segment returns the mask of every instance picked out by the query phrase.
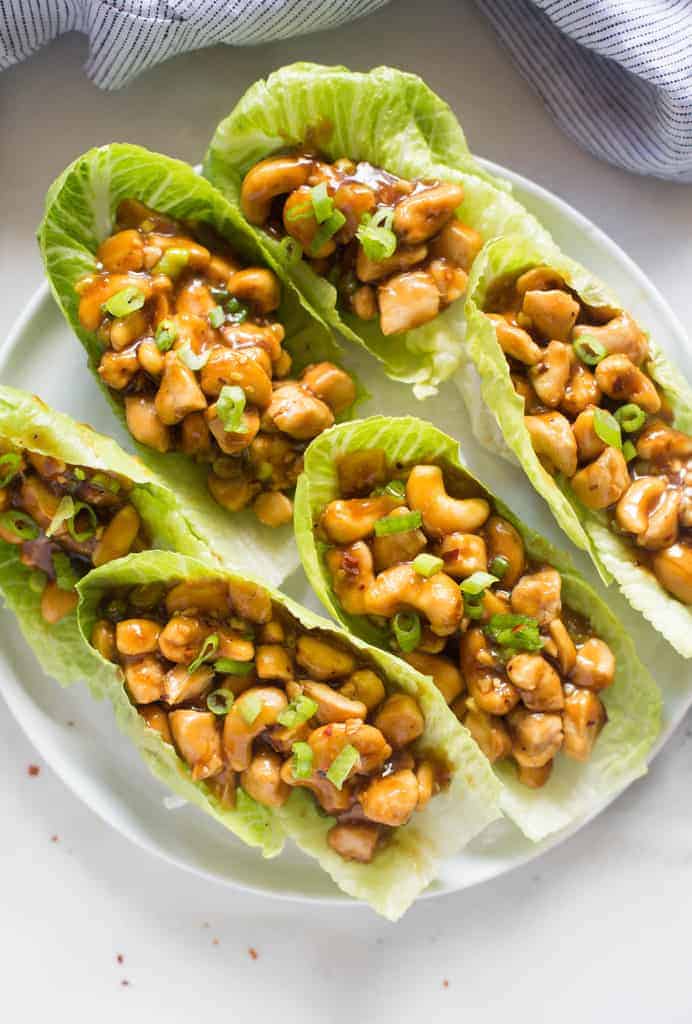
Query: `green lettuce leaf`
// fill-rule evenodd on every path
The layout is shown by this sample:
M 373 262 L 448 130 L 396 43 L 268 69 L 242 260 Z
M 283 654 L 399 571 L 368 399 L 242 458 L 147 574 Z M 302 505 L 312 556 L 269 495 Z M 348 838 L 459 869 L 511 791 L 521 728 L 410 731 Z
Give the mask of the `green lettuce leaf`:
M 538 264 L 548 264 L 559 271 L 569 286 L 589 305 L 621 308 L 617 299 L 584 267 L 560 253 L 554 246 L 543 246 L 526 238 L 510 237 L 489 242 L 476 259 L 470 280 L 466 311 L 468 324 L 466 350 L 473 367 L 469 364 L 462 389 L 466 398 L 478 391 L 476 371 L 480 378 L 480 392 L 485 406 L 473 399 L 468 403 L 474 432 L 482 443 L 501 454 L 511 453 L 519 462 L 534 487 L 547 503 L 560 526 L 577 546 L 588 551 L 605 583 L 615 579 L 629 603 L 646 617 L 683 657 L 692 657 L 692 610 L 671 596 L 658 582 L 653 574 L 637 564 L 636 554 L 624 540 L 610 529 L 605 514 L 587 508 L 579 502 L 564 478 L 555 478 L 544 469 L 535 453 L 524 424 L 523 401 L 514 391 L 506 359 L 496 338 L 494 325 L 482 312 L 489 285 L 502 274 L 514 274 Z M 651 358 L 647 368 L 670 402 L 676 427 L 692 434 L 692 390 L 679 372 L 670 362 L 653 339 L 649 339 Z
M 119 417 L 124 423 L 123 405 L 102 385 L 96 371 L 103 350 L 94 333 L 83 330 L 78 318 L 78 297 L 73 287 L 80 277 L 96 269 L 95 249 L 112 230 L 116 208 L 122 199 L 131 197 L 173 217 L 209 223 L 230 242 L 243 261 L 269 264 L 284 281 L 283 296 L 278 316 L 286 329 L 285 348 L 291 353 L 297 373 L 309 362 L 339 358 L 339 351 L 329 332 L 309 315 L 308 308 L 262 240 L 255 237 L 235 208 L 205 179 L 197 175 L 189 165 L 134 145 L 113 144 L 91 150 L 75 160 L 52 185 L 47 194 L 45 214 L 37 235 L 54 298 L 87 352 L 90 369 Z M 207 492 L 205 467 L 180 453 L 161 454 L 136 443 L 141 460 L 175 487 L 187 510 L 223 561 L 243 569 L 261 572 L 278 584 L 298 562 L 288 528 L 275 530 L 261 525 L 249 509 L 235 515 L 222 509 Z
M 303 850 L 312 855 L 345 892 L 372 905 L 379 913 L 396 920 L 435 877 L 441 860 L 454 854 L 498 815 L 497 803 L 499 788 L 484 757 L 447 707 L 431 681 L 391 655 L 369 647 L 359 639 L 345 635 L 331 623 L 273 590 L 270 595 L 306 628 L 338 636 L 340 641 L 368 657 L 383 678 L 388 691 L 402 691 L 416 696 L 425 716 L 426 730 L 417 743 L 420 750 L 442 755 L 453 771 L 450 787 L 430 801 L 407 825 L 395 830 L 388 844 L 369 865 L 345 862 L 328 846 L 326 836 L 335 820 L 319 811 L 310 793 L 295 790 L 284 807 L 274 812 L 261 807 L 263 830 L 280 826 Z M 246 579 L 197 560 L 165 552 L 148 552 L 124 558 L 91 572 L 79 585 L 81 596 L 79 615 L 83 636 L 89 637 L 101 596 L 111 587 L 157 581 L 167 582 L 205 578 Z M 150 734 L 125 694 L 120 671 L 114 666 L 106 666 L 112 673 L 111 697 L 122 725 L 140 747 L 157 754 L 149 759 L 156 773 L 182 795 L 200 802 L 199 794 L 206 791 L 204 784 L 191 787 L 186 769 L 169 746 Z M 249 842 L 255 830 L 240 825 L 227 810 L 224 823 Z M 245 793 L 243 804 L 255 804 Z M 212 810 L 220 818 L 221 810 Z
M 451 109 L 416 76 L 384 66 L 365 73 L 354 73 L 345 68 L 299 63 L 282 68 L 252 86 L 217 129 L 205 159 L 204 172 L 238 209 L 242 178 L 255 163 L 275 153 L 307 143 L 315 146 L 330 159 L 345 157 L 361 160 L 408 178 L 438 178 L 462 183 L 466 196 L 457 214 L 486 238 L 515 231 L 547 242 L 550 236 L 510 194 L 509 185 L 483 172 L 469 152 L 461 129 Z M 464 327 L 463 303 L 458 300 L 427 325 L 395 336 L 384 337 L 376 321 L 366 322 L 336 308 L 337 292 L 327 280 L 315 274 L 304 259 L 291 266 L 277 241 L 258 229 L 252 229 L 288 272 L 316 316 L 379 359 L 392 379 L 412 383 L 419 399 L 434 393 L 459 365 Z
M 201 557 L 209 556 L 208 546 L 196 533 L 179 501 L 154 475 L 136 460 L 124 453 L 115 442 L 74 421 L 70 417 L 51 409 L 35 396 L 6 386 L 0 386 L 0 446 L 23 448 L 70 463 L 116 473 L 135 483 L 131 498 L 148 530 L 154 545 Z M 0 540 L 0 589 L 7 605 L 17 617 L 23 634 L 46 672 L 65 685 L 80 679 L 93 677 L 95 687 L 100 667 L 91 650 L 83 645 L 78 631 L 76 611 L 54 625 L 47 624 L 40 614 L 40 595 L 28 585 L 32 571 L 19 560 L 20 548 Z
M 601 734 L 589 763 L 580 764 L 558 755 L 549 782 L 539 790 L 530 790 L 518 782 L 511 766 L 496 766 L 496 774 L 503 784 L 501 807 L 534 842 L 594 812 L 610 797 L 646 771 L 647 756 L 660 728 L 661 700 L 658 688 L 638 657 L 630 637 L 600 597 L 575 570 L 569 557 L 522 523 L 503 502 L 495 497 L 461 465 L 458 443 L 429 424 L 412 417 L 396 418 L 377 416 L 332 428 L 314 441 L 306 451 L 305 468 L 297 489 L 295 523 L 296 537 L 305 573 L 328 611 L 354 633 L 382 646 L 388 644 L 387 634 L 373 626 L 365 617 L 345 615 L 334 593 L 324 556 L 327 546 L 316 541 L 313 526 L 327 503 L 340 495 L 336 460 L 343 454 L 371 448 L 384 449 L 391 463 L 437 462 L 444 465 L 464 489 L 463 493 L 488 495 L 501 515 L 508 519 L 522 535 L 528 555 L 536 561 L 550 563 L 561 573 L 563 602 L 585 616 L 616 654 L 617 668 L 614 684 L 600 695 L 608 711 L 608 723 Z

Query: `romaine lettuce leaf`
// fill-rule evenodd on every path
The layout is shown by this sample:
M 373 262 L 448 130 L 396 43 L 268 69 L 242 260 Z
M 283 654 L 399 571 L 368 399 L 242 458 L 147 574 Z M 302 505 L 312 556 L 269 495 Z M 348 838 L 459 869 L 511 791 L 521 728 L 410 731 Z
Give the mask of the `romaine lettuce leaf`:
M 466 196 L 457 214 L 486 238 L 515 231 L 548 243 L 549 235 L 511 195 L 508 184 L 488 176 L 470 155 L 461 128 L 450 108 L 416 76 L 387 66 L 356 74 L 345 68 L 299 63 L 282 68 L 252 86 L 217 129 L 205 159 L 205 173 L 238 210 L 242 177 L 255 163 L 278 152 L 308 143 L 331 159 L 346 157 L 369 162 L 392 173 L 411 178 L 445 179 L 463 184 Z M 327 280 L 315 274 L 304 259 L 290 265 L 278 241 L 257 228 L 255 234 L 285 268 L 317 317 L 378 358 L 391 378 L 412 383 L 419 398 L 435 393 L 438 385 L 452 374 L 460 361 L 464 327 L 463 302 L 457 301 L 426 325 L 396 336 L 383 336 L 376 321 L 366 322 L 336 308 L 337 292 Z
M 51 409 L 36 397 L 16 389 L 0 385 L 0 446 L 26 449 L 72 463 L 119 474 L 135 483 L 131 496 L 155 545 L 202 557 L 209 555 L 209 548 L 189 523 L 186 512 L 173 494 L 145 467 L 122 451 L 115 442 Z M 89 649 L 83 645 L 77 628 L 76 611 L 54 625 L 47 624 L 40 614 L 40 594 L 30 588 L 29 581 L 32 571 L 20 562 L 18 547 L 0 540 L 0 589 L 8 606 L 17 617 L 23 634 L 46 672 L 65 685 L 83 678 L 91 678 L 96 689 L 100 666 Z
M 450 787 L 434 799 L 406 825 L 395 830 L 388 844 L 369 865 L 343 861 L 328 845 L 325 836 L 335 821 L 319 810 L 310 794 L 296 789 L 282 809 L 274 812 L 260 807 L 243 793 L 243 806 L 255 805 L 256 822 L 237 822 L 233 812 L 212 808 L 217 817 L 224 816 L 225 824 L 248 842 L 279 825 L 304 850 L 313 856 L 344 891 L 371 904 L 379 913 L 396 920 L 435 877 L 441 860 L 452 855 L 498 816 L 497 799 L 500 788 L 485 759 L 429 680 L 391 655 L 369 647 L 359 639 L 347 636 L 326 620 L 273 590 L 270 595 L 306 628 L 339 635 L 341 640 L 369 657 L 382 676 L 389 691 L 400 690 L 417 696 L 426 720 L 425 732 L 418 742 L 421 749 L 443 756 L 453 771 Z M 165 552 L 148 552 L 124 558 L 91 572 L 79 585 L 81 596 L 79 615 L 83 637 L 89 637 L 101 595 L 111 587 L 157 581 L 169 582 L 205 578 L 246 579 L 197 560 Z M 145 752 L 154 771 L 180 794 L 199 803 L 207 789 L 204 784 L 192 785 L 187 770 L 169 747 L 143 726 L 142 720 L 127 698 L 117 667 L 103 663 L 113 676 L 109 696 L 116 706 L 120 724 Z
M 617 668 L 614 684 L 601 694 L 609 719 L 586 765 L 558 755 L 549 782 L 539 790 L 530 790 L 517 781 L 512 766 L 497 766 L 496 773 L 503 783 L 501 807 L 534 842 L 594 812 L 613 795 L 646 771 L 647 757 L 660 728 L 661 698 L 656 684 L 638 658 L 632 640 L 601 598 L 575 570 L 569 557 L 519 521 L 504 503 L 490 494 L 499 513 L 510 521 L 521 534 L 530 558 L 551 564 L 561 573 L 563 602 L 585 616 L 616 654 Z M 458 443 L 434 427 L 413 417 L 393 418 L 378 416 L 334 427 L 315 440 L 306 451 L 305 470 L 298 484 L 295 512 L 296 537 L 305 573 L 328 611 L 354 633 L 378 644 L 387 644 L 387 637 L 364 617 L 346 615 L 337 600 L 324 559 L 325 546 L 316 541 L 313 526 L 327 503 L 340 495 L 336 461 L 342 454 L 373 448 L 384 449 L 391 463 L 441 462 L 469 487 L 478 487 L 477 493 L 489 493 L 460 462 Z
M 73 286 L 82 276 L 96 269 L 95 249 L 112 230 L 116 208 L 122 199 L 131 197 L 173 217 L 209 223 L 230 242 L 240 257 L 249 262 L 268 263 L 284 280 L 282 304 L 277 315 L 286 328 L 286 349 L 291 353 L 297 372 L 313 360 L 339 359 L 339 350 L 324 326 L 310 317 L 307 306 L 261 240 L 256 238 L 236 211 L 207 180 L 197 175 L 189 165 L 134 145 L 114 144 L 93 149 L 76 159 L 53 184 L 47 193 L 45 214 L 37 235 L 53 295 L 88 354 L 90 368 L 117 415 L 124 421 L 123 407 L 102 384 L 96 373 L 102 350 L 95 334 L 84 330 L 78 320 L 78 297 Z M 206 487 L 206 469 L 181 453 L 160 454 L 142 445 L 135 444 L 141 459 L 175 488 L 188 513 L 226 563 L 265 574 L 267 579 L 278 583 L 298 564 L 288 528 L 273 530 L 260 524 L 249 509 L 233 515 L 214 502 Z
M 475 401 L 468 404 L 474 432 L 482 444 L 502 454 L 510 452 L 516 457 L 534 487 L 546 501 L 560 526 L 577 546 L 588 551 L 605 583 L 615 579 L 623 593 L 635 609 L 642 613 L 683 657 L 692 657 L 692 610 L 671 596 L 658 582 L 653 574 L 637 564 L 636 551 L 609 528 L 604 514 L 587 508 L 579 502 L 564 479 L 554 478 L 541 465 L 524 424 L 523 401 L 514 391 L 506 359 L 497 341 L 493 324 L 482 312 L 489 286 L 500 276 L 518 272 L 538 264 L 548 264 L 560 272 L 569 286 L 589 305 L 621 308 L 618 300 L 586 269 L 551 246 L 546 247 L 525 237 L 516 236 L 493 241 L 484 248 L 476 259 L 470 280 L 466 311 L 468 324 L 466 350 L 478 373 L 484 406 Z M 652 355 L 647 368 L 666 396 L 673 411 L 674 426 L 692 434 L 692 389 L 652 339 L 648 339 Z M 470 366 L 465 396 L 474 390 L 471 381 L 478 379 Z

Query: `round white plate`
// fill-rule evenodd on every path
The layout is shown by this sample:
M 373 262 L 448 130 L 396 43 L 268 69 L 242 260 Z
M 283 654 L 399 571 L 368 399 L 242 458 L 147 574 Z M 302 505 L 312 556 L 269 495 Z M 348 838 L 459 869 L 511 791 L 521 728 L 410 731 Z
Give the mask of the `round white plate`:
M 142 847 L 184 868 L 220 882 L 286 898 L 313 900 L 346 900 L 317 865 L 289 843 L 278 859 L 266 861 L 193 806 L 169 810 L 164 806 L 165 789 L 150 775 L 129 741 L 117 732 L 109 707 L 95 702 L 82 684 L 65 691 L 41 673 L 33 655 L 20 636 L 13 615 L 4 609 L 0 614 L 0 689 L 15 716 L 44 759 L 97 814 Z M 51 404 L 130 447 L 129 438 L 116 421 L 87 370 L 83 351 L 43 286 L 21 316 L 0 351 L 0 381 L 33 391 Z M 673 359 L 690 376 L 688 344 L 683 327 L 638 267 L 603 233 L 560 199 L 504 168 L 485 163 L 490 170 L 511 180 L 518 198 L 546 224 L 562 248 L 608 282 L 643 325 L 651 329 Z M 417 404 L 409 388 L 387 380 L 371 358 L 349 349 L 347 362 L 359 373 L 373 395 L 362 413 L 416 413 L 459 439 L 468 465 L 526 520 L 564 547 L 567 542 L 519 470 L 481 450 L 473 441 L 459 394 L 450 383 L 436 399 Z M 528 842 L 511 823 L 504 821 L 490 827 L 459 855 L 445 864 L 429 893 L 452 892 L 499 875 L 543 852 L 585 824 L 584 820 L 538 845 Z M 639 652 L 659 682 L 665 697 L 665 718 L 659 749 L 692 702 L 691 669 L 610 587 L 608 603 L 620 614 L 636 639 Z M 284 586 L 293 597 L 318 608 L 301 570 L 297 570 Z M 591 581 L 600 587 L 586 558 L 577 553 L 574 557 Z

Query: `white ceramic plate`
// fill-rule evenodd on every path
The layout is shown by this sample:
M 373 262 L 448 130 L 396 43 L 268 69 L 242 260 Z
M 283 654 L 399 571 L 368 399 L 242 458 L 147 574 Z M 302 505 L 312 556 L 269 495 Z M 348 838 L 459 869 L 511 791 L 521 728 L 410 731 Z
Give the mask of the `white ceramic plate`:
M 165 790 L 149 773 L 129 741 L 118 733 L 109 707 L 95 702 L 81 684 L 65 691 L 41 673 L 33 655 L 22 640 L 11 612 L 0 612 L 0 690 L 18 721 L 44 758 L 75 793 L 112 826 L 149 851 L 198 874 L 231 885 L 287 898 L 311 900 L 345 900 L 318 867 L 289 843 L 279 858 L 270 862 L 242 844 L 206 815 L 190 806 L 169 810 L 164 805 Z M 44 285 L 21 316 L 0 351 L 0 381 L 34 391 L 51 404 L 130 447 L 129 438 L 116 421 L 84 365 L 84 355 Z M 639 268 L 602 232 L 557 197 L 501 167 L 486 163 L 488 169 L 511 180 L 518 198 L 547 225 L 562 248 L 608 282 L 643 325 L 648 327 L 689 377 L 688 343 L 682 326 Z M 408 388 L 387 380 L 370 357 L 348 350 L 348 363 L 362 376 L 373 396 L 362 413 L 416 413 L 459 439 L 468 464 L 528 522 L 563 546 L 567 543 L 519 470 L 487 454 L 474 443 L 459 395 L 450 383 L 436 399 L 417 404 Z M 581 822 L 537 845 L 528 842 L 511 823 L 504 821 L 491 826 L 457 857 L 445 864 L 430 894 L 459 890 L 505 872 L 548 849 L 585 824 Z M 659 682 L 665 696 L 665 719 L 659 749 L 692 702 L 692 669 L 610 588 L 607 599 L 635 636 L 639 652 Z M 300 569 L 284 585 L 291 595 L 317 609 L 315 600 Z M 587 560 L 577 553 L 576 560 L 589 578 L 599 586 Z

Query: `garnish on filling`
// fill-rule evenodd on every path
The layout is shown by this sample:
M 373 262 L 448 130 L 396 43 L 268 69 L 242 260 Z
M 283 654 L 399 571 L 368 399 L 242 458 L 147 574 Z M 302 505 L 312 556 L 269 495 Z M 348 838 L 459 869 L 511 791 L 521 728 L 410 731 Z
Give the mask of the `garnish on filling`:
M 415 698 L 399 692 L 388 694 L 383 679 L 363 655 L 319 632 L 306 630 L 259 586 L 247 583 L 210 580 L 179 583 L 169 588 L 155 583 L 113 592 L 104 599 L 91 641 L 104 658 L 118 663 L 124 672 L 128 694 L 149 726 L 157 730 L 189 765 L 193 779 L 203 780 L 228 807 L 236 805 L 238 787 L 266 807 L 282 807 L 294 786 L 309 788 L 321 808 L 337 820 L 328 834 L 329 845 L 344 858 L 368 863 L 390 834 L 449 782 L 449 770 L 422 752 L 417 741 L 424 731 L 424 716 Z
M 576 497 L 588 508 L 605 512 L 613 530 L 629 541 L 640 565 L 649 569 L 668 592 L 685 604 L 692 604 L 692 436 L 672 427 L 672 412 L 648 371 L 649 346 L 644 332 L 627 312 L 587 307 L 552 268 L 538 265 L 515 278 L 498 280 L 488 298 L 485 312 L 495 323 L 497 338 L 507 358 L 516 392 L 524 399 L 525 423 L 535 451 L 548 472 L 565 475 Z
M 0 454 L 0 540 L 20 547 L 20 561 L 33 571 L 29 578 L 29 587 L 42 595 L 40 607 L 43 620 L 54 625 L 75 609 L 77 603 L 76 582 L 93 567 L 97 567 L 131 552 L 149 548 L 149 542 L 136 509 L 128 500 L 132 484 L 122 477 L 86 467 L 75 466 L 31 451 L 11 450 Z
M 431 676 L 456 715 L 467 727 L 489 760 L 514 759 L 520 781 L 533 789 L 546 784 L 557 753 L 586 762 L 608 716 L 598 694 L 613 683 L 616 660 L 608 645 L 593 633 L 587 621 L 561 604 L 561 576 L 552 566 L 528 561 L 521 536 L 508 521 L 496 513 L 484 494 L 452 470 L 437 465 L 389 466 L 385 452 L 374 449 L 343 455 L 337 463 L 341 497 L 329 503 L 322 512 L 316 531 L 328 543 L 325 558 L 337 599 L 347 614 L 369 616 L 378 626 L 389 628 L 392 648 L 419 671 Z
M 241 206 L 247 220 L 284 239 L 282 243 L 291 262 L 305 257 L 317 274 L 327 277 L 336 288 L 343 306 L 364 321 L 378 318 L 383 335 L 397 334 L 425 324 L 465 293 L 469 268 L 482 245 L 481 235 L 454 215 L 463 200 L 463 189 L 459 184 L 441 181 L 405 180 L 366 163 L 343 158 L 330 164 L 309 153 L 268 158 L 251 168 L 242 182 Z
M 280 304 L 280 284 L 273 272 L 264 267 L 243 267 L 225 241 L 206 224 L 184 224 L 151 210 L 135 199 L 126 199 L 118 205 L 116 231 L 97 250 L 98 270 L 77 282 L 80 321 L 84 329 L 95 332 L 105 348 L 97 371 L 105 384 L 123 398 L 128 428 L 137 441 L 160 452 L 179 450 L 209 467 L 208 487 L 216 502 L 234 512 L 251 504 L 259 520 L 270 527 L 289 523 L 292 513 L 291 492 L 301 471 L 303 452 L 309 441 L 334 423 L 334 416 L 353 404 L 356 389 L 350 375 L 328 361 L 308 366 L 297 380 L 289 377 L 292 357 L 283 349 L 284 329 L 273 317 Z

